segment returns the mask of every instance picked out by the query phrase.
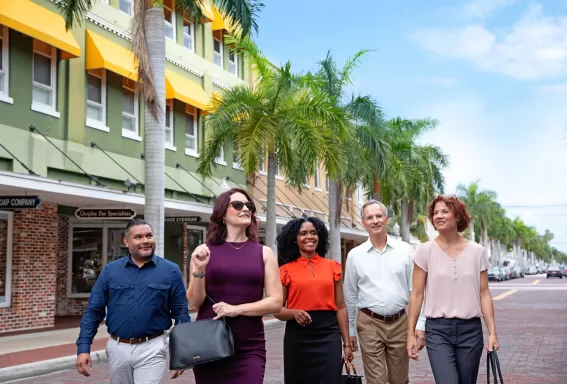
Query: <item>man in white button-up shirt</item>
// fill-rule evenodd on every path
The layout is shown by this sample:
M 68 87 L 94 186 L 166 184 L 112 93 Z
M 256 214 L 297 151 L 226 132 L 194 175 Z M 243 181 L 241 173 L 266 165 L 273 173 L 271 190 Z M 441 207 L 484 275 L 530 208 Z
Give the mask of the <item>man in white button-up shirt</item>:
M 407 243 L 396 240 L 387 235 L 386 228 L 388 221 L 388 210 L 381 202 L 370 200 L 363 205 L 361 212 L 362 223 L 369 234 L 369 240 L 350 251 L 347 258 L 344 282 L 344 297 L 348 312 L 351 341 L 355 352 L 360 344 L 366 380 L 368 384 L 409 384 L 409 359 L 407 351 L 407 316 L 406 311 L 412 287 L 412 272 L 413 266 L 411 246 Z M 423 348 L 425 319 L 421 316 L 416 327 L 419 347 Z

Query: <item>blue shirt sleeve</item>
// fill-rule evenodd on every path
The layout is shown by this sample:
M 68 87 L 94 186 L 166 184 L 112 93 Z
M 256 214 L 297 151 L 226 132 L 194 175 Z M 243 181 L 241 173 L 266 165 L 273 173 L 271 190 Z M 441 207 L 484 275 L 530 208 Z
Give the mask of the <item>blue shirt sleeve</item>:
M 80 326 L 80 333 L 76 343 L 78 348 L 77 355 L 83 353 L 90 353 L 91 344 L 98 330 L 99 325 L 106 315 L 106 308 L 108 300 L 108 282 L 107 278 L 108 270 L 106 265 L 101 272 L 93 287 L 89 298 L 88 305 L 83 315 Z
M 177 265 L 176 266 L 173 272 L 173 276 L 169 298 L 169 307 L 171 311 L 171 317 L 174 321 L 175 324 L 191 321 L 188 309 L 188 304 L 185 285 L 182 276 L 181 271 Z

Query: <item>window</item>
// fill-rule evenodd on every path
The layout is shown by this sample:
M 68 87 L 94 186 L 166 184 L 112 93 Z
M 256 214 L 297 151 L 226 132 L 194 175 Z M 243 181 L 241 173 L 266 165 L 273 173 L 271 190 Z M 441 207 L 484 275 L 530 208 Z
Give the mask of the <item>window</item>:
M 187 48 L 192 51 L 196 50 L 195 49 L 194 44 L 194 25 L 191 23 L 186 19 L 184 19 L 183 22 L 183 33 L 184 41 L 183 43 L 185 48 Z
M 174 104 L 172 99 L 166 100 L 165 123 L 165 148 L 173 151 L 176 151 L 176 148 L 174 146 L 174 107 L 173 109 Z
M 224 149 L 225 148 L 221 147 L 218 157 L 215 160 L 215 162 L 221 165 L 226 165 L 224 150 Z
M 59 118 L 59 114 L 56 110 L 56 103 L 57 99 L 56 91 L 57 85 L 56 48 L 34 39 L 33 46 L 33 85 L 32 110 L 54 116 Z
M 163 3 L 164 18 L 165 36 L 170 39 L 175 41 L 176 31 L 175 13 L 174 0 L 164 0 Z
M 122 241 L 124 225 L 118 224 L 71 224 L 69 231 L 69 239 L 68 286 L 67 293 L 69 297 L 88 297 L 100 273 L 106 264 L 127 255 L 127 249 Z
M 234 52 L 230 52 L 228 53 L 229 67 L 229 72 L 230 72 L 235 75 L 238 75 L 237 70 L 238 72 L 237 59 L 238 59 L 236 54 Z
M 214 41 L 214 63 L 219 66 L 223 67 L 222 58 L 222 43 L 219 39 L 215 38 Z
M 141 141 L 138 132 L 138 99 L 135 82 L 127 78 L 123 78 L 122 90 L 123 94 L 122 101 L 122 136 Z
M 123 12 L 130 16 L 133 16 L 133 1 L 135 0 L 120 0 L 119 3 L 119 9 Z
M 330 178 L 328 174 L 326 176 L 326 192 L 329 193 L 330 185 Z
M 10 307 L 11 303 L 11 287 L 12 253 L 13 220 L 13 213 L 9 212 L 0 212 L 0 308 L 6 307 Z
M 236 145 L 234 142 L 233 147 L 233 157 L 232 161 L 233 167 L 234 169 L 243 170 L 242 167 L 242 166 L 238 160 L 236 152 Z
M 197 226 L 187 225 L 187 254 L 182 257 L 188 257 L 192 254 L 196 247 L 204 243 L 206 238 L 206 228 Z M 190 269 L 190 263 L 187 263 L 187 269 L 186 274 L 188 279 L 188 283 L 192 276 Z M 198 309 L 189 308 L 190 312 L 194 312 Z
M 314 179 L 314 188 L 317 190 L 321 190 L 320 187 L 320 175 L 318 167 L 315 172 Z
M 0 24 L 0 101 L 12 104 L 14 100 L 9 97 L 9 33 L 8 28 Z
M 100 272 L 104 266 L 103 253 L 103 228 L 73 228 L 71 239 L 72 243 L 71 274 L 71 294 L 89 294 L 93 287 Z
M 88 85 L 87 90 L 87 119 L 86 123 L 89 127 L 109 132 L 109 130 L 106 126 L 106 74 L 105 70 L 88 71 L 87 78 Z
M 260 174 L 264 174 L 265 176 L 266 172 L 265 160 L 260 163 L 260 165 L 259 170 Z
M 197 111 L 195 107 L 186 104 L 186 121 L 185 144 L 185 155 L 198 156 L 198 132 L 197 115 Z

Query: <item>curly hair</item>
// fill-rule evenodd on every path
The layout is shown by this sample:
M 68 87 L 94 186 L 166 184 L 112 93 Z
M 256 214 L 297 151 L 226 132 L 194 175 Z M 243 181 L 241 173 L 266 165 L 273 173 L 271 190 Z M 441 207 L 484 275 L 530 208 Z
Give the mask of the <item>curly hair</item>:
M 323 221 L 316 217 L 309 217 L 305 218 L 301 217 L 292 220 L 285 224 L 276 238 L 278 257 L 278 264 L 281 266 L 297 259 L 300 257 L 300 251 L 297 242 L 297 236 L 303 223 L 307 222 L 311 222 L 314 226 L 317 232 L 318 238 L 318 244 L 316 249 L 316 253 L 323 258 L 328 252 L 330 246 L 329 241 L 329 233 Z
M 216 199 L 210 219 L 209 227 L 208 229 L 206 243 L 216 245 L 221 244 L 225 241 L 227 234 L 227 228 L 224 222 L 224 217 L 230 202 L 231 196 L 236 193 L 241 193 L 250 201 L 252 201 L 251 196 L 244 190 L 237 187 L 223 193 Z M 256 212 L 251 212 L 251 222 L 246 231 L 246 235 L 251 241 L 258 242 L 258 227 L 257 223 Z
M 457 220 L 457 230 L 459 233 L 464 231 L 468 228 L 471 218 L 468 212 L 465 204 L 455 196 L 449 196 L 439 195 L 428 205 L 428 217 L 435 229 L 435 225 L 433 219 L 435 207 L 438 202 L 444 202 L 447 206 L 452 212 Z

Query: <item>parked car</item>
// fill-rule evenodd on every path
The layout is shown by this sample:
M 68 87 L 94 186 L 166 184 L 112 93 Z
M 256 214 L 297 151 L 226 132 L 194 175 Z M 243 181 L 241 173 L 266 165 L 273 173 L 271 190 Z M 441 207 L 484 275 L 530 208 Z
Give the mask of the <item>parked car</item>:
M 524 275 L 524 271 L 519 267 L 514 267 L 514 269 L 516 273 L 516 277 L 522 278 L 526 277 Z
M 559 266 L 560 271 L 561 269 L 562 276 L 567 276 L 567 274 L 565 266 Z
M 553 277 L 557 277 L 562 278 L 562 273 L 559 267 L 552 266 L 547 269 L 547 278 Z
M 511 272 L 509 267 L 500 267 L 500 270 L 504 281 L 510 280 L 511 278 Z
M 489 281 L 496 281 L 500 282 L 504 279 L 504 275 L 503 271 L 500 270 L 502 269 L 496 266 L 497 267 L 493 267 L 488 270 L 488 277 Z

